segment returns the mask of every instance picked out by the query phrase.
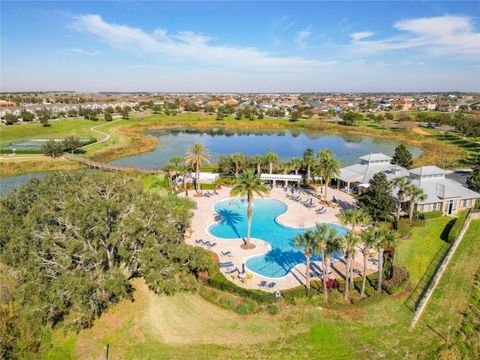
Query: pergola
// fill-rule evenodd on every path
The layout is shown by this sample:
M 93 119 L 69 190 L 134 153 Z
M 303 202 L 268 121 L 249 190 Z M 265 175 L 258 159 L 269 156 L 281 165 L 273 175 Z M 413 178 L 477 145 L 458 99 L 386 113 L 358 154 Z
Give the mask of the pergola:
M 288 185 L 288 182 L 293 182 L 297 183 L 301 182 L 303 178 L 302 175 L 298 175 L 278 174 L 261 174 L 260 177 L 261 180 L 269 181 L 273 181 L 272 182 L 275 187 L 276 181 L 284 181 L 286 186 Z

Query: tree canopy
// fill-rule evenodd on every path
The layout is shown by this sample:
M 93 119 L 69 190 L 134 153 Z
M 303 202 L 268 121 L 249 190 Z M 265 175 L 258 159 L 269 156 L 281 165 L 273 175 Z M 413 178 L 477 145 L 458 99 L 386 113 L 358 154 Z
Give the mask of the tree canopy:
M 183 240 L 184 232 L 188 228 L 193 204 L 189 200 L 142 190 L 139 180 L 130 176 L 92 171 L 84 171 L 49 175 L 42 179 L 35 179 L 0 201 L 0 262 L 16 275 L 16 284 L 7 297 L 1 297 L 0 317 L 4 319 L 3 327 L 14 333 L 30 333 L 50 324 L 54 325 L 63 322 L 77 328 L 89 326 L 109 305 L 131 295 L 130 278 L 143 276 L 149 287 L 157 293 L 171 294 L 194 289 L 196 285 L 195 272 L 211 268 L 211 259 L 202 249 L 186 245 Z M 12 354 L 27 350 L 34 351 L 42 337 L 36 336 L 10 336 L 8 344 L 4 344 Z
M 391 214 L 395 208 L 395 201 L 391 193 L 391 187 L 384 173 L 377 173 L 369 180 L 369 186 L 365 192 L 359 196 L 358 201 L 359 206 L 371 216 L 374 221 L 389 220 L 391 219 Z
M 413 163 L 412 156 L 412 155 L 408 150 L 404 144 L 399 144 L 395 149 L 394 155 L 391 161 L 392 164 L 396 164 L 400 166 L 407 168 L 405 169 L 409 169 L 411 168 Z

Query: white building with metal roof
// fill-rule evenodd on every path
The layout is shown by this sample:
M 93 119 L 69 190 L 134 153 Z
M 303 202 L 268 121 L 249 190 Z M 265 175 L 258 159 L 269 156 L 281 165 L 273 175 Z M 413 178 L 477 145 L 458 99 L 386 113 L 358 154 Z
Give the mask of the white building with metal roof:
M 446 215 L 450 215 L 462 210 L 475 207 L 475 200 L 480 198 L 479 194 L 467 188 L 455 180 L 449 179 L 444 176 L 450 172 L 435 166 L 424 166 L 409 170 L 397 165 L 391 164 L 390 162 L 392 158 L 384 154 L 377 153 L 360 157 L 360 163 L 342 168 L 337 179 L 337 187 L 343 191 L 349 193 L 353 191 L 362 193 L 369 185 L 368 182 L 375 174 L 380 172 L 384 173 L 389 181 L 399 177 L 406 177 L 410 179 L 413 185 L 421 189 L 427 197 L 425 201 L 420 201 L 415 205 L 415 209 L 420 212 L 437 211 L 442 211 Z M 396 189 L 394 189 L 392 194 L 396 195 Z

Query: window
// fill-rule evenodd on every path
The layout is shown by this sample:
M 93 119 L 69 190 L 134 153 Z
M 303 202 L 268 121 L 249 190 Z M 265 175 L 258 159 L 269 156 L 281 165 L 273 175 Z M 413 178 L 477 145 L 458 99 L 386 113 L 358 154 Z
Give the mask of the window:
M 434 203 L 433 206 L 433 211 L 436 211 L 437 209 L 437 207 L 438 203 Z
M 462 207 L 465 207 L 463 208 L 467 207 L 467 199 L 465 199 L 464 198 Z

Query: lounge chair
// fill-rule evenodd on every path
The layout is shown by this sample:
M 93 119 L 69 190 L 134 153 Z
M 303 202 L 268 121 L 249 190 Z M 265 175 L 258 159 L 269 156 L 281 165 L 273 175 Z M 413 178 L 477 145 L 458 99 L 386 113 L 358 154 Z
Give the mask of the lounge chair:
M 206 245 L 210 248 L 214 247 L 218 244 L 216 243 L 210 243 L 210 242 Z
M 248 279 L 252 279 L 253 278 L 253 274 L 251 273 L 247 273 L 247 277 Z
M 276 286 L 276 282 L 272 282 L 268 284 L 267 285 L 268 288 L 272 288 Z
M 234 266 L 233 262 L 225 262 L 223 263 L 219 263 L 219 267 L 224 268 L 230 267 Z
M 225 273 L 230 274 L 238 273 L 237 274 L 238 277 L 239 270 L 236 268 L 234 269 L 229 270 Z
M 232 255 L 231 251 L 223 251 L 222 250 L 221 255 L 227 257 L 232 257 Z
M 266 287 L 268 283 L 267 281 L 261 281 L 258 286 L 261 287 Z

